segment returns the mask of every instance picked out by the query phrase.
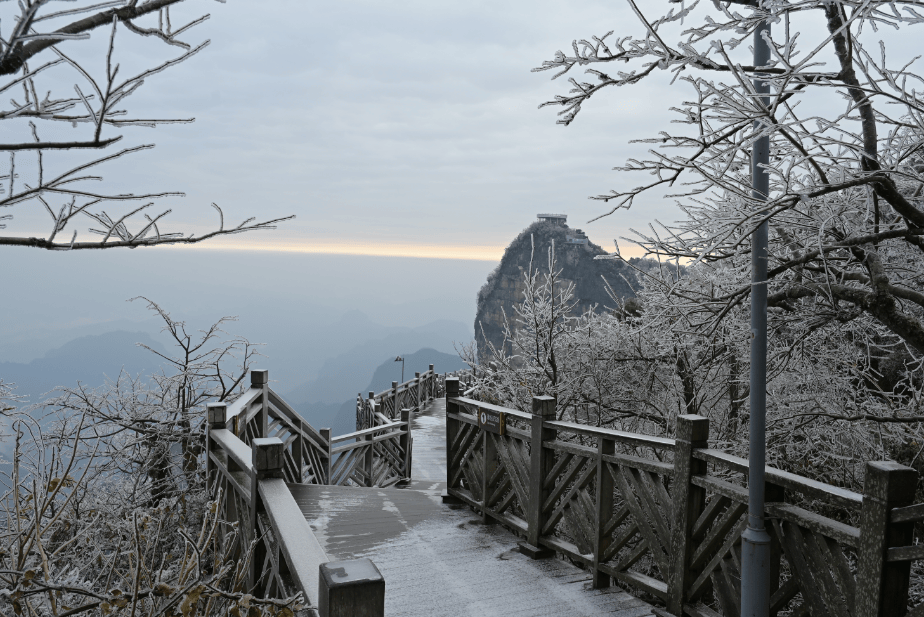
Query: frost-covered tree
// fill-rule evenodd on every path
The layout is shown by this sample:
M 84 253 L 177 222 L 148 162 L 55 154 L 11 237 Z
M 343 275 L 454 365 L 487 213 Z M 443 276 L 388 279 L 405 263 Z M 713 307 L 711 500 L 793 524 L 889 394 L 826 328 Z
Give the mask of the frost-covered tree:
M 298 598 L 274 599 L 253 597 L 246 586 L 250 551 L 241 556 L 231 554 L 237 529 L 222 521 L 207 488 L 201 463 L 205 402 L 217 399 L 233 399 L 256 351 L 244 338 L 223 333 L 228 317 L 199 332 L 191 331 L 154 302 L 144 299 L 164 321 L 164 331 L 174 343 L 175 353 L 163 356 L 164 367 L 148 380 L 122 373 L 115 381 L 94 389 L 84 386 L 59 389 L 58 395 L 41 404 L 49 414 L 41 416 L 37 407 L 16 412 L 11 404 L 4 407 L 14 446 L 12 461 L 3 467 L 0 529 L 0 613 L 27 615 L 133 614 L 138 615 L 293 615 L 299 608 Z M 0 386 L 0 398 L 13 396 Z
M 640 88 L 660 72 L 669 76 L 676 92 L 676 122 L 645 142 L 656 146 L 647 156 L 617 168 L 628 177 L 648 173 L 654 178 L 635 188 L 618 189 L 595 198 L 614 204 L 608 213 L 630 207 L 639 196 L 672 189 L 683 214 L 678 223 L 661 225 L 630 239 L 652 256 L 688 264 L 690 277 L 656 283 L 663 288 L 662 306 L 649 309 L 683 317 L 685 330 L 707 343 L 750 295 L 749 262 L 751 232 L 763 221 L 769 221 L 770 327 L 781 354 L 817 345 L 819 357 L 850 356 L 851 378 L 882 403 L 875 405 L 825 405 L 802 412 L 846 422 L 917 423 L 922 420 L 919 395 L 924 355 L 924 210 L 924 115 L 921 77 L 914 72 L 914 58 L 901 47 L 924 21 L 921 1 L 770 0 L 645 6 L 626 0 L 638 18 L 638 34 L 607 35 L 574 42 L 571 54 L 559 53 L 536 70 L 556 70 L 556 77 L 583 65 L 594 79 L 590 84 L 571 79 L 572 91 L 545 104 L 563 106 L 560 123 L 571 124 L 591 97 L 612 86 Z M 750 148 L 762 134 L 770 139 L 769 195 L 751 193 Z M 772 51 L 766 66 L 753 66 L 748 44 L 764 21 L 772 27 L 764 36 Z M 752 83 L 759 74 L 770 83 L 769 107 L 763 104 Z M 619 71 L 606 70 L 607 63 L 621 66 Z
M 9 153 L 0 163 L 0 209 L 33 207 L 48 214 L 50 228 L 44 237 L 0 236 L 0 244 L 61 250 L 148 246 L 175 243 L 194 243 L 218 236 L 270 228 L 291 216 L 258 222 L 252 217 L 235 226 L 226 226 L 221 208 L 212 203 L 219 217 L 217 228 L 201 234 L 164 230 L 165 217 L 172 211 L 159 203 L 184 195 L 177 191 L 125 192 L 100 186 L 100 168 L 115 160 L 153 148 L 149 142 L 120 148 L 123 136 L 130 127 L 152 128 L 162 124 L 194 122 L 192 118 L 166 118 L 132 114 L 126 105 L 138 97 L 142 87 L 158 79 L 159 74 L 192 58 L 206 48 L 210 41 L 191 42 L 191 29 L 209 18 L 207 13 L 184 18 L 180 0 L 80 0 L 24 0 L 0 3 L 0 120 L 2 131 L 0 150 Z M 118 50 L 130 46 L 136 36 L 162 42 L 163 56 L 141 69 L 121 69 Z M 78 240 L 78 223 L 88 219 L 90 239 Z M 13 214 L 1 214 L 0 229 L 12 218 Z M 92 40 L 105 40 L 105 45 L 86 48 Z
M 648 434 L 671 435 L 678 414 L 695 413 L 710 418 L 712 443 L 742 456 L 747 454 L 749 307 L 734 305 L 714 328 L 703 329 L 695 312 L 691 315 L 685 297 L 708 288 L 719 294 L 738 284 L 738 273 L 728 268 L 728 262 L 680 270 L 672 268 L 638 270 L 638 297 L 623 302 L 614 295 L 610 309 L 575 314 L 571 287 L 559 278 L 550 247 L 547 260 L 524 273 L 524 299 L 508 316 L 504 343 L 487 362 L 479 365 L 472 351 L 464 356 L 474 369 L 470 385 L 480 400 L 529 411 L 532 395 L 555 396 L 559 419 Z M 867 460 L 894 459 L 923 468 L 924 426 L 910 421 L 906 411 L 924 398 L 924 378 L 900 360 L 884 373 L 870 362 L 870 350 L 857 342 L 866 340 L 879 327 L 871 316 L 862 315 L 837 327 L 821 327 L 808 331 L 779 322 L 770 337 L 768 365 L 768 460 L 775 466 L 836 485 L 861 490 L 863 466 Z
M 163 308 L 147 298 L 138 298 L 163 320 L 163 331 L 173 345 L 174 354 L 165 355 L 141 344 L 163 361 L 160 369 L 151 376 L 137 376 L 122 372 L 114 379 L 98 387 L 86 384 L 58 388 L 56 394 L 41 403 L 46 421 L 45 439 L 68 448 L 76 441 L 81 444 L 77 451 L 81 461 L 93 460 L 94 475 L 114 479 L 117 489 L 109 493 L 117 509 L 129 504 L 156 505 L 165 500 L 205 490 L 201 456 L 204 445 L 205 404 L 210 401 L 232 400 L 243 391 L 241 386 L 257 354 L 257 346 L 242 337 L 228 334 L 223 328 L 235 318 L 225 317 L 205 329 L 193 330 L 184 322 L 176 320 Z

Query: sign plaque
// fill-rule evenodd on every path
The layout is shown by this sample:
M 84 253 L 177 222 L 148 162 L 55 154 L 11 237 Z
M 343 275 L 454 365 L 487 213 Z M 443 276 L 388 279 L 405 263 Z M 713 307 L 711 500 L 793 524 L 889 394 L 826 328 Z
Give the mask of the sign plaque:
M 486 409 L 479 409 L 478 414 L 478 419 L 479 427 L 485 431 L 501 435 L 505 435 L 505 413 Z

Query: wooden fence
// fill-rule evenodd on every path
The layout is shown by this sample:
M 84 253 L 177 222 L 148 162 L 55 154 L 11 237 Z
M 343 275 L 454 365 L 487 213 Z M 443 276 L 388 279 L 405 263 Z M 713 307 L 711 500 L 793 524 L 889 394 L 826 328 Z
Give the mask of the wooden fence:
M 402 409 L 407 409 L 413 412 L 418 411 L 435 398 L 443 395 L 442 385 L 446 377 L 435 373 L 432 363 L 425 373 L 415 373 L 415 377 L 401 384 L 392 381 L 392 387 L 379 393 L 369 392 L 366 399 L 361 393 L 357 395 L 356 414 L 356 430 L 359 431 L 400 419 Z
M 353 562 L 337 562 L 331 565 L 337 576 L 323 576 L 329 562 L 286 484 L 309 484 L 384 487 L 410 479 L 412 446 L 409 411 L 405 408 L 397 420 L 382 416 L 374 427 L 333 438 L 329 429 L 316 430 L 270 388 L 267 370 L 251 371 L 251 388 L 231 404 L 209 403 L 206 437 L 206 471 L 225 529 L 238 528 L 233 553 L 239 558 L 251 551 L 250 592 L 266 597 L 286 597 L 301 592 L 312 612 L 321 609 L 321 615 L 352 614 L 356 597 L 371 597 L 376 607 L 384 601 L 384 579 L 364 591 L 343 574 L 354 567 L 364 576 L 370 571 L 367 566 L 352 566 Z M 327 586 L 335 583 L 350 587 L 347 593 L 338 594 Z M 432 385 L 425 396 L 417 395 L 417 402 L 432 400 Z M 432 368 L 427 377 L 429 385 L 436 382 Z M 345 598 L 339 610 L 335 598 Z M 363 578 L 360 586 L 372 584 Z M 411 400 L 406 393 L 402 402 Z
M 594 587 L 607 587 L 612 579 L 663 604 L 660 614 L 699 617 L 739 617 L 740 595 L 741 532 L 747 527 L 746 460 L 708 447 L 709 423 L 703 416 L 679 416 L 674 440 L 556 421 L 554 398 L 534 397 L 532 414 L 491 405 L 461 396 L 457 379 L 446 380 L 447 493 L 481 512 L 486 522 L 500 522 L 524 538 L 520 550 L 536 558 L 560 553 L 592 571 Z M 914 523 L 924 520 L 924 504 L 913 504 L 918 475 L 916 470 L 890 462 L 869 462 L 862 494 L 768 467 L 766 513 L 771 541 L 771 615 L 830 617 L 924 617 L 924 603 L 908 609 L 911 562 L 924 559 L 924 544 L 915 544 Z
M 236 526 L 237 530 L 232 554 L 239 559 L 252 550 L 248 586 L 250 592 L 265 597 L 288 597 L 301 592 L 308 605 L 317 607 L 319 598 L 318 575 L 320 565 L 329 561 L 286 485 L 285 443 L 280 438 L 254 438 L 251 449 L 228 428 L 228 409 L 222 402 L 208 405 L 207 448 L 206 467 L 212 495 L 217 498 L 220 517 L 226 527 Z

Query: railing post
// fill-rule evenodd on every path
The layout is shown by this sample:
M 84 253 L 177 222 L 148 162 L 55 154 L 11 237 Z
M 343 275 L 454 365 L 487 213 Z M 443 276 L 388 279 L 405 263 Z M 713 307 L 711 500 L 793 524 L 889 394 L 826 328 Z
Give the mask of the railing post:
M 388 414 L 387 407 L 383 405 L 383 414 L 391 419 L 393 419 L 397 414 L 399 409 L 398 392 L 398 387 L 399 385 L 397 381 L 392 381 L 392 390 L 393 408 L 391 416 Z
M 706 462 L 693 457 L 694 449 L 708 447 L 709 419 L 696 415 L 682 415 L 677 417 L 674 457 L 674 470 L 672 482 L 672 518 L 670 556 L 671 570 L 668 580 L 668 592 L 667 611 L 678 616 L 683 615 L 683 606 L 687 588 L 696 577 L 697 573 L 691 570 L 690 565 L 696 544 L 692 536 L 694 526 L 705 505 L 705 490 L 692 483 L 692 476 L 706 474 Z
M 483 472 L 481 491 L 482 489 L 482 519 L 484 524 L 489 524 L 494 522 L 488 511 L 493 505 L 490 500 L 491 496 L 494 491 L 496 484 L 491 482 L 491 479 L 498 469 L 499 463 L 495 438 L 487 430 L 481 430 L 481 434 L 483 449 Z
M 452 447 L 456 440 L 459 432 L 459 423 L 449 415 L 458 413 L 458 406 L 452 399 L 459 398 L 459 379 L 447 377 L 445 380 L 446 436 L 447 485 L 447 492 L 441 496 L 444 504 L 459 504 L 464 503 L 456 497 L 448 494 L 448 490 L 456 488 L 451 481 L 456 473 L 458 464 L 452 464 L 455 457 Z
M 257 423 L 257 437 L 265 437 L 268 432 L 268 410 L 269 406 L 268 395 L 268 370 L 251 370 L 251 388 L 262 388 L 261 410 L 259 414 L 259 419 Z
M 917 470 L 889 461 L 867 462 L 860 522 L 860 538 L 857 554 L 857 570 L 854 617 L 900 617 L 905 615 L 907 604 L 911 561 L 886 562 L 887 549 L 896 546 L 906 546 L 912 543 L 913 523 L 890 524 L 889 520 L 892 508 L 910 505 L 913 501 L 918 479 Z
M 549 396 L 533 396 L 532 401 L 532 420 L 531 425 L 529 487 L 529 503 L 526 508 L 528 528 L 527 541 L 518 543 L 519 551 L 534 559 L 549 557 L 554 555 L 554 551 L 540 547 L 540 537 L 545 518 L 542 508 L 549 491 L 542 489 L 545 481 L 551 470 L 553 463 L 552 454 L 543 447 L 543 442 L 556 439 L 557 431 L 546 427 L 545 423 L 556 419 L 556 400 Z
M 251 478 L 251 499 L 250 516 L 251 534 L 248 539 L 260 538 L 259 525 L 259 518 L 265 511 L 265 506 L 262 502 L 259 491 L 259 484 L 262 479 L 269 478 L 283 478 L 284 452 L 284 443 L 277 437 L 270 438 L 257 438 L 252 441 L 251 448 L 253 474 Z M 258 541 L 254 548 L 250 565 L 248 581 L 248 589 L 253 590 L 261 579 L 263 573 L 257 569 L 262 568 L 266 558 L 266 545 L 264 541 Z
M 375 408 L 375 393 L 371 390 L 368 394 L 366 414 L 367 421 L 365 426 L 357 430 L 362 430 L 376 425 L 376 420 L 374 416 Z M 384 411 L 385 406 L 383 401 L 382 406 Z
M 412 473 L 412 453 L 413 441 L 411 431 L 411 414 L 408 408 L 402 409 L 400 418 L 402 423 L 406 423 L 404 429 L 407 432 L 399 437 L 399 447 L 404 454 L 404 483 L 410 482 Z
M 415 411 L 419 411 L 422 406 L 422 401 L 421 396 L 422 390 L 421 377 L 420 379 L 421 373 L 419 372 L 415 372 L 415 376 L 416 384 L 415 382 L 416 392 L 416 404 Z
M 332 436 L 332 428 L 321 428 L 319 431 L 322 439 L 326 448 L 326 457 L 322 462 L 324 469 L 320 472 L 324 474 L 319 484 L 325 485 L 329 485 L 331 481 L 331 450 L 332 446 L 331 442 Z
M 320 617 L 384 617 L 385 579 L 372 561 L 367 558 L 327 563 L 320 565 L 319 580 L 319 594 L 318 609 Z
M 592 584 L 593 588 L 602 588 L 609 587 L 611 582 L 609 575 L 600 570 L 600 565 L 603 561 L 603 555 L 610 546 L 612 539 L 612 533 L 604 533 L 604 527 L 613 515 L 613 504 L 614 482 L 603 456 L 615 454 L 615 441 L 602 436 L 598 438 L 597 453 L 596 483 L 594 532 L 595 534 L 593 552 L 594 559 L 593 578 Z
M 216 446 L 213 443 L 211 434 L 213 430 L 227 427 L 228 417 L 228 407 L 227 403 L 208 403 L 205 407 L 205 478 L 206 486 L 209 486 L 209 492 L 211 495 L 212 489 L 210 484 L 212 481 L 212 472 L 214 468 L 211 455 Z M 218 477 L 214 479 L 218 483 Z
M 375 436 L 372 434 L 364 435 L 364 439 L 367 443 L 367 447 L 364 456 L 364 464 L 363 466 L 366 477 L 365 482 L 365 486 L 370 487 L 374 487 L 374 479 L 373 475 L 374 467 L 374 449 L 375 445 L 373 440 Z
M 298 432 L 292 442 L 291 451 L 295 477 L 292 482 L 300 484 L 303 483 L 303 455 L 305 447 L 305 436 L 306 431 L 305 426 L 306 422 L 299 417 L 297 422 Z
M 428 382 L 429 386 L 428 391 L 428 402 L 434 399 L 436 395 L 436 375 L 434 369 L 434 365 L 430 363 L 428 370 L 429 375 Z

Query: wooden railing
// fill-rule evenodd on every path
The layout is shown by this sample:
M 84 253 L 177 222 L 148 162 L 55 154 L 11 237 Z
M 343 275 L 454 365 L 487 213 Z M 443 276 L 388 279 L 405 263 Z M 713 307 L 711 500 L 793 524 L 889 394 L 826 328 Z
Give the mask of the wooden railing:
M 399 421 L 382 421 L 376 426 L 337 437 L 331 440 L 331 444 L 342 444 L 331 448 L 330 452 L 334 460 L 331 469 L 330 484 L 341 485 L 388 487 L 410 479 L 411 473 L 411 456 L 412 452 L 410 410 L 403 408 Z
M 432 363 L 425 373 L 415 373 L 415 377 L 403 383 L 392 382 L 392 387 L 379 393 L 369 392 L 366 399 L 361 393 L 357 395 L 356 416 L 356 430 L 359 431 L 397 420 L 401 417 L 401 409 L 409 409 L 412 413 L 421 409 L 432 400 L 442 394 L 439 390 L 440 384 L 446 378 L 435 373 Z
M 366 399 L 361 392 L 357 395 L 356 412 L 356 430 L 360 431 L 380 424 L 398 420 L 401 416 L 401 409 L 407 409 L 414 413 L 420 410 L 436 398 L 442 398 L 445 394 L 445 382 L 447 378 L 465 378 L 467 371 L 439 374 L 434 371 L 434 365 L 430 364 L 427 372 L 416 373 L 414 378 L 400 384 L 396 381 L 392 382 L 392 387 L 379 393 L 369 392 Z
M 218 500 L 218 506 L 224 526 L 237 526 L 232 554 L 240 558 L 250 553 L 249 591 L 264 597 L 290 597 L 300 592 L 306 604 L 317 609 L 319 601 L 319 566 L 330 561 L 315 537 L 286 484 L 286 470 L 285 443 L 277 437 L 253 439 L 250 448 L 228 428 L 228 408 L 223 402 L 208 405 L 208 420 L 206 441 L 207 469 L 211 492 Z
M 561 554 L 593 572 L 593 587 L 607 587 L 612 579 L 663 604 L 662 615 L 705 617 L 740 617 L 741 534 L 747 525 L 746 460 L 708 447 L 709 419 L 697 416 L 679 416 L 674 440 L 556 421 L 554 398 L 534 397 L 532 414 L 490 405 L 460 395 L 458 380 L 446 380 L 447 494 L 481 512 L 486 522 L 500 522 L 524 538 L 519 550 L 534 557 Z M 924 545 L 915 543 L 913 523 L 924 520 L 924 504 L 912 504 L 919 474 L 913 469 L 890 462 L 869 462 L 862 494 L 768 467 L 766 475 L 766 513 L 771 541 L 771 614 L 841 617 L 924 617 L 924 603 L 907 611 L 911 561 L 924 560 Z
M 278 437 L 285 443 L 285 463 L 284 472 L 286 481 L 293 483 L 312 484 L 329 484 L 331 455 L 330 450 L 331 438 L 330 429 L 316 430 L 269 387 L 267 370 L 253 370 L 251 374 L 251 388 L 228 407 L 229 428 L 246 445 L 250 445 L 254 439 L 265 437 Z

